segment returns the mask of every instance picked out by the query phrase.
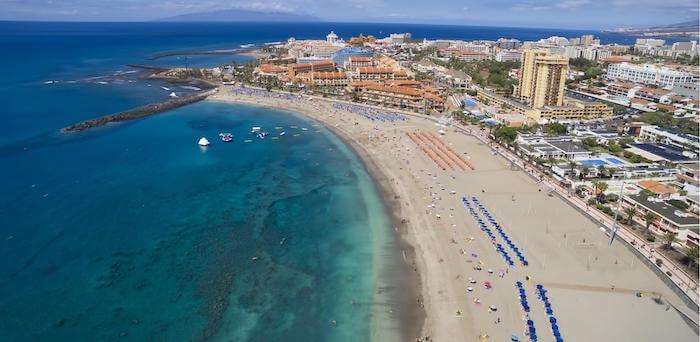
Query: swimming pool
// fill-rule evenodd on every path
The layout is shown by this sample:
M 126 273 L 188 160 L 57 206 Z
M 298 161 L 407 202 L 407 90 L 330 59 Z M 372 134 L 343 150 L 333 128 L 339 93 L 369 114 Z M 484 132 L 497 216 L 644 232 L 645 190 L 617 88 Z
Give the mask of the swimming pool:
M 617 158 L 613 157 L 607 157 L 609 158 L 597 159 L 593 159 L 583 160 L 579 161 L 580 164 L 586 167 L 596 167 L 602 165 L 610 165 L 612 166 L 617 165 L 621 165 L 625 164 L 625 162 Z
M 589 167 L 594 166 L 605 165 L 608 163 L 604 161 L 599 159 L 591 159 L 589 160 L 578 161 L 584 166 Z

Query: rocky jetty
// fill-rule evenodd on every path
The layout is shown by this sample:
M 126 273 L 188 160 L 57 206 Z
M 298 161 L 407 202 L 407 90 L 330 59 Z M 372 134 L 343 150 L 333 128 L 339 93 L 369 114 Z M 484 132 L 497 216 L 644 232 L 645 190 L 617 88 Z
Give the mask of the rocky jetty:
M 68 126 L 61 129 L 62 132 L 75 132 L 112 123 L 135 120 L 183 106 L 204 100 L 209 96 L 215 94 L 219 89 L 214 89 L 201 92 L 148 105 L 133 109 L 92 119 Z

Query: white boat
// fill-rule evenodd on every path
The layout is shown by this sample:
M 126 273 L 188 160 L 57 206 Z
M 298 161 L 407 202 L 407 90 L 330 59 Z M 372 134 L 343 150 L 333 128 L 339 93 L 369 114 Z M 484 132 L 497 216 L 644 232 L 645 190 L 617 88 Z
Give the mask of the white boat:
M 57 83 L 57 81 L 51 80 L 43 82 L 43 84 L 50 84 Z
M 254 44 L 243 44 L 239 46 L 242 48 L 248 48 L 254 46 Z
M 256 126 L 251 128 L 251 132 L 252 134 L 256 134 L 260 132 L 261 128 Z
M 178 97 L 175 92 L 172 92 L 168 95 L 172 98 L 176 98 Z
M 286 133 L 286 131 L 284 131 L 280 133 L 279 136 L 284 136 Z
M 161 86 L 161 89 L 168 91 L 172 90 L 171 89 L 167 87 Z
M 198 91 L 202 90 L 200 89 L 202 88 L 191 86 L 181 86 L 181 88 L 189 90 Z
M 200 138 L 200 139 L 198 143 L 201 146 L 209 146 L 210 144 L 210 142 L 204 137 Z
M 231 142 L 233 139 L 233 135 L 230 133 L 220 133 L 219 135 L 222 141 L 225 142 Z

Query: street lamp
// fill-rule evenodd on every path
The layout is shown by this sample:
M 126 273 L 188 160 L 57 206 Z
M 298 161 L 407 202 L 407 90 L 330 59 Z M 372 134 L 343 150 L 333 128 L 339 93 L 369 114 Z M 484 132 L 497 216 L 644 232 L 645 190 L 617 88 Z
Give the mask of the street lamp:
M 624 187 L 626 182 L 623 180 L 619 193 L 618 204 L 617 210 L 615 212 L 613 225 L 610 237 L 609 245 L 612 245 L 613 242 L 618 229 L 617 224 L 617 219 L 619 212 L 621 209 L 622 195 Z

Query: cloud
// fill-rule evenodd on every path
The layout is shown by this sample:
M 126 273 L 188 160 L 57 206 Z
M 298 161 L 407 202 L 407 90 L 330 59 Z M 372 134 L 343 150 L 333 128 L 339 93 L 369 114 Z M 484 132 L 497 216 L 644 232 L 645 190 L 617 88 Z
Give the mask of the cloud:
M 591 0 L 566 0 L 564 1 L 558 2 L 555 6 L 556 8 L 565 9 L 574 9 L 582 6 L 591 4 Z

